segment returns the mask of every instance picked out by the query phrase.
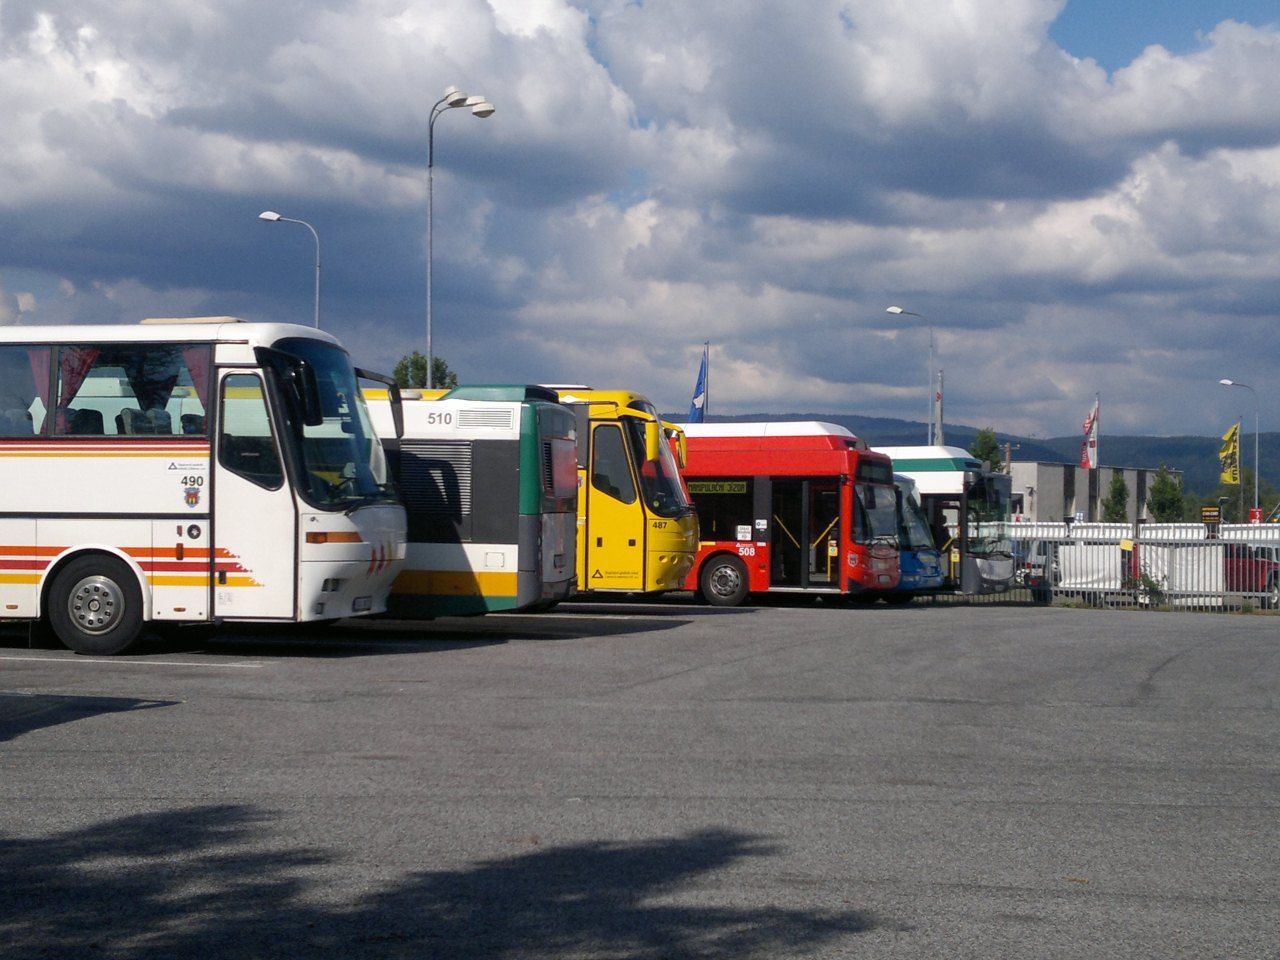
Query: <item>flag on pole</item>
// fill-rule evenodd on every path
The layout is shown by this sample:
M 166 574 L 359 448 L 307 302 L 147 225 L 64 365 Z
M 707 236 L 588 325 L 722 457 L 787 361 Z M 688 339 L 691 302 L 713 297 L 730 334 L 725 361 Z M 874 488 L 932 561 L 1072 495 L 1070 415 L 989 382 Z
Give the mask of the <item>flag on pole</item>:
M 709 346 L 709 342 L 704 343 L 704 349 L 689 411 L 688 423 L 700 423 L 705 422 L 706 410 Z
M 1220 482 L 1225 484 L 1236 485 L 1240 484 L 1239 463 L 1239 437 L 1240 423 L 1236 422 L 1222 437 L 1224 441 L 1219 453 L 1220 465 Z
M 1083 424 L 1084 438 L 1082 442 L 1080 465 L 1083 468 L 1094 468 L 1098 466 L 1098 443 L 1100 398 L 1095 397 L 1095 404 Z

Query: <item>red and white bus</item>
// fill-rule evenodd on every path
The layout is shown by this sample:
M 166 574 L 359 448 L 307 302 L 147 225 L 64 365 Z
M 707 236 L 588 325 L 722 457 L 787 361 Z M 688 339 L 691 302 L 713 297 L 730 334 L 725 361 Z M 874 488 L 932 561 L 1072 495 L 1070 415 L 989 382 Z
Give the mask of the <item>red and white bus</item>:
M 687 463 L 683 473 L 699 516 L 700 547 L 684 588 L 699 591 L 712 605 L 739 605 L 749 594 L 793 592 L 850 596 L 893 589 L 899 582 L 896 500 L 891 459 L 874 451 L 843 427 L 821 422 L 750 422 L 742 423 L 686 424 Z
M 47 620 L 62 641 L 77 653 L 115 654 L 133 645 L 146 622 L 310 621 L 381 612 L 405 554 L 406 519 L 389 479 L 384 453 L 357 387 L 357 372 L 338 340 L 308 327 L 204 318 L 118 326 L 0 327 L 0 619 Z

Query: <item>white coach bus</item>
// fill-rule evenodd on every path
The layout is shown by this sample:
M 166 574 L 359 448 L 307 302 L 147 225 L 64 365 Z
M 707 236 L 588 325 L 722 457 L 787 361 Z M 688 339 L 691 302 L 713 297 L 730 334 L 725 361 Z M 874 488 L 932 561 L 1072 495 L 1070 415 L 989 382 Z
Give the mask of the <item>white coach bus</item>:
M 146 321 L 137 326 L 0 327 L 0 618 L 46 621 L 69 648 L 83 654 L 116 654 L 134 644 L 146 622 L 312 621 L 381 612 L 405 554 L 406 518 L 389 480 L 386 461 L 357 385 L 357 376 L 385 379 L 355 370 L 341 343 L 322 331 L 291 325 L 246 323 L 229 317 Z

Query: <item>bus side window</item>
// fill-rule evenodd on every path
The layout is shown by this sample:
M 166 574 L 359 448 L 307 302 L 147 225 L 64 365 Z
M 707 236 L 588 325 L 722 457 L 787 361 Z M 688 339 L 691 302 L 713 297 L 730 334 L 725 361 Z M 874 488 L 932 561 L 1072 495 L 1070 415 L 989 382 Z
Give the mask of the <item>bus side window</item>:
M 597 490 L 624 503 L 630 504 L 636 500 L 636 490 L 630 471 L 630 465 L 620 426 L 605 423 L 596 427 L 594 431 L 592 474 L 592 486 Z
M 30 437 L 40 433 L 44 418 L 44 411 L 48 409 L 50 348 L 46 346 L 6 345 L 0 348 L 0 437 Z
M 221 427 L 218 455 L 219 463 L 229 470 L 266 489 L 277 489 L 283 484 L 284 476 L 272 435 L 262 382 L 256 375 L 232 374 L 223 380 Z

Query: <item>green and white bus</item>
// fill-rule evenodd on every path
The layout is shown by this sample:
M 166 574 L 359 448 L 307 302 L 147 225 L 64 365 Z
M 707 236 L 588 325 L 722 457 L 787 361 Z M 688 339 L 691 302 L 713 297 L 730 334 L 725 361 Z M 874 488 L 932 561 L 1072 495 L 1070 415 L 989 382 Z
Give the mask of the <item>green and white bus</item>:
M 451 391 L 402 390 L 404 420 L 403 437 L 385 441 L 389 464 L 408 517 L 408 541 L 405 565 L 391 588 L 387 616 L 405 619 L 547 609 L 575 591 L 575 560 L 577 477 L 575 417 L 550 390 L 535 386 L 461 386 Z M 386 390 L 365 390 L 374 423 L 388 427 L 384 437 L 393 437 L 390 402 Z
M 966 594 L 1003 593 L 1013 584 L 1014 565 L 1009 530 L 1011 498 L 1011 477 L 992 471 L 961 447 L 935 446 L 882 446 L 873 449 L 892 457 L 894 472 L 912 480 L 944 561 L 947 586 Z

